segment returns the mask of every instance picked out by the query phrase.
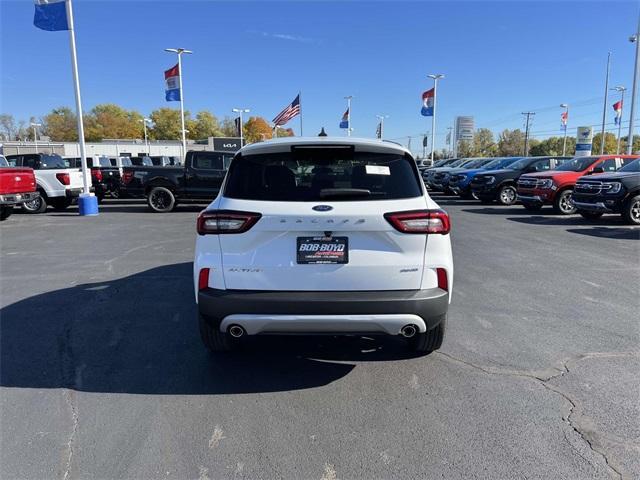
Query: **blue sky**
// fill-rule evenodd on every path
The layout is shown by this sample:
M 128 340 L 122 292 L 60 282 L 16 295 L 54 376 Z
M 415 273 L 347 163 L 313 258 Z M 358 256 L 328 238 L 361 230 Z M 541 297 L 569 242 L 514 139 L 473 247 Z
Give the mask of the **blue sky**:
M 164 101 L 163 71 L 173 65 L 175 57 L 163 51 L 164 47 L 184 47 L 195 51 L 184 62 L 185 107 L 192 112 L 207 108 L 222 118 L 234 107 L 246 107 L 270 120 L 302 89 L 305 134 L 316 134 L 323 125 L 330 134 L 345 134 L 336 127 L 345 108 L 344 95 L 354 95 L 352 123 L 357 136 L 374 136 L 377 114 L 388 114 L 384 137 L 397 139 L 430 131 L 430 119 L 420 116 L 420 93 L 431 86 L 428 73 L 444 73 L 447 77 L 439 83 L 437 145 L 442 147 L 446 130 L 456 115 L 475 115 L 477 126 L 498 130 L 523 127 L 522 110 L 538 111 L 531 128 L 537 138 L 559 133 L 560 102 L 571 103 L 570 126 L 597 124 L 601 121 L 606 53 L 612 51 L 611 84 L 631 87 L 634 49 L 628 39 L 638 24 L 639 2 L 589 1 L 414 2 L 350 1 L 333 2 L 163 1 L 106 1 L 74 0 L 82 93 L 85 111 L 99 103 L 113 102 L 146 114 L 159 107 L 179 105 Z M 0 0 L 1 52 L 1 111 L 26 120 L 32 115 L 39 117 L 59 105 L 74 106 L 67 32 L 44 32 L 32 26 L 33 8 L 31 0 Z M 613 121 L 613 110 L 608 106 L 609 121 Z M 290 124 L 298 130 L 296 119 Z

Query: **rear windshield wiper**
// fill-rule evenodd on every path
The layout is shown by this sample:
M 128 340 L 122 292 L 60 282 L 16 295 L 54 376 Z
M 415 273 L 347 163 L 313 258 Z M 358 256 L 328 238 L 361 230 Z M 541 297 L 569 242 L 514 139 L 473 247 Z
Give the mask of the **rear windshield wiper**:
M 319 194 L 320 198 L 341 197 L 364 197 L 371 196 L 371 191 L 367 189 L 345 188 L 328 188 L 324 189 L 321 189 Z

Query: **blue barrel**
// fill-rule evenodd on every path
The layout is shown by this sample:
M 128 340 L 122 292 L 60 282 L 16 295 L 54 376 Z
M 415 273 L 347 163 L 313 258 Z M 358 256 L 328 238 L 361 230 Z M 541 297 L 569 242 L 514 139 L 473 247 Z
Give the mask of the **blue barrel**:
M 99 214 L 98 205 L 98 198 L 94 195 L 89 195 L 81 194 L 78 199 L 79 215 L 82 216 L 96 216 Z

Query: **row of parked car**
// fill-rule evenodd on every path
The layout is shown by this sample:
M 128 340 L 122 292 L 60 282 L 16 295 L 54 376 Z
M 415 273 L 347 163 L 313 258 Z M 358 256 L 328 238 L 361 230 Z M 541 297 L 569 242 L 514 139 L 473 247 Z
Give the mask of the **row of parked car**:
M 201 152 L 189 151 L 183 166 L 176 157 L 161 156 L 137 157 L 87 157 L 87 163 L 91 173 L 91 188 L 100 202 L 107 196 L 112 198 L 127 197 L 147 198 L 149 208 L 156 212 L 172 211 L 181 200 L 209 200 L 217 194 L 233 154 L 225 152 Z M 66 208 L 83 192 L 83 182 L 80 158 L 70 157 L 64 158 L 55 154 L 35 153 L 0 156 L 0 194 L 1 220 L 8 218 L 15 207 L 21 207 L 25 213 L 44 213 L 49 206 L 59 211 Z
M 526 210 L 537 211 L 549 204 L 558 215 L 569 215 L 577 213 L 588 219 L 596 219 L 607 213 L 621 214 L 628 224 L 640 225 L 640 155 L 599 155 L 597 156 L 569 157 L 558 156 L 528 157 L 477 158 L 440 160 L 422 171 L 424 181 L 428 188 L 465 199 L 476 199 L 483 203 L 497 202 L 503 205 L 513 205 L 519 202 Z

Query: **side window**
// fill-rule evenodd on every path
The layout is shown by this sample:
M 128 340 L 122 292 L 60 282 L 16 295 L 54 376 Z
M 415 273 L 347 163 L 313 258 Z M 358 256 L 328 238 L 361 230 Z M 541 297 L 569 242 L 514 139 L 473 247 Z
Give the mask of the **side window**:
M 27 167 L 34 168 L 35 170 L 36 166 L 36 158 L 32 156 L 24 156 L 23 159 L 22 166 Z
M 551 169 L 551 160 L 549 159 L 543 159 L 533 164 L 532 167 L 534 167 L 537 172 L 549 170 Z
M 11 167 L 21 166 L 20 159 L 21 161 L 21 157 L 17 156 L 13 157 L 7 158 L 8 165 Z
M 621 158 L 620 161 L 621 162 L 620 167 L 626 166 L 628 164 L 636 160 L 636 158 Z
M 223 160 L 221 155 L 213 155 L 209 153 L 195 153 L 193 160 L 193 168 L 197 169 L 216 170 L 223 170 Z
M 598 165 L 596 166 L 603 168 L 605 172 L 612 172 L 616 170 L 616 160 L 615 158 L 611 158 L 605 160 Z

